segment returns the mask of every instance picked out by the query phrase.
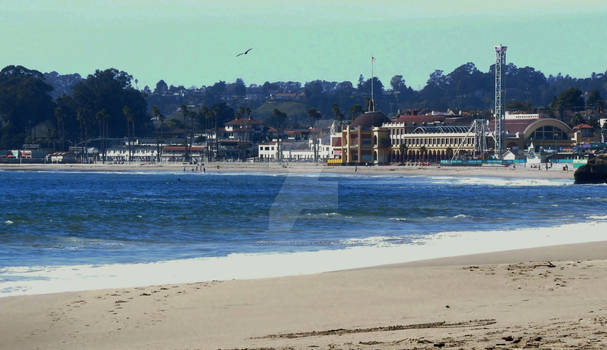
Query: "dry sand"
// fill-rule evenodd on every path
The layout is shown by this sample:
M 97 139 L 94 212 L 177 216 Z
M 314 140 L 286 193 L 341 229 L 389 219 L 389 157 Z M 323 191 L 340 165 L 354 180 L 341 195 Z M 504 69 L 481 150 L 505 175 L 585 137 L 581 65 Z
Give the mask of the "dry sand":
M 552 349 L 607 349 L 607 242 L 592 243 L 485 254 L 312 275 L 253 280 L 238 280 L 16 297 L 0 298 L 0 349 L 361 349 L 508 349 L 529 348 Z
M 523 166 L 511 167 L 493 167 L 485 166 L 481 167 L 431 166 L 400 166 L 396 165 L 382 166 L 328 166 L 324 164 L 302 163 L 255 163 L 233 162 L 215 162 L 205 164 L 205 171 L 210 172 L 255 172 L 278 173 L 333 173 L 378 175 L 385 174 L 394 174 L 418 176 L 486 176 L 516 178 L 544 178 L 573 179 L 573 170 L 570 166 L 568 171 L 564 171 L 562 166 L 556 165 L 548 170 L 541 170 L 529 168 Z M 195 169 L 193 165 L 168 164 L 130 163 L 132 164 L 25 164 L 0 164 L 0 170 L 64 171 L 136 171 L 183 172 L 185 167 L 186 172 L 191 173 Z

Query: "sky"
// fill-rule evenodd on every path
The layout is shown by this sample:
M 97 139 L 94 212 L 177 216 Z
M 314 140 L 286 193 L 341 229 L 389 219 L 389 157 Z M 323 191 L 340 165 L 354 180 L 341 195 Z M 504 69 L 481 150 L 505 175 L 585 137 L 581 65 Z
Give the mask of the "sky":
M 97 69 L 114 68 L 126 71 L 139 80 L 138 87 L 153 86 L 162 78 L 169 84 L 191 86 L 210 85 L 219 80 L 230 82 L 242 77 L 246 84 L 261 84 L 266 81 L 309 81 L 317 79 L 356 82 L 360 74 L 371 77 L 371 56 L 376 56 L 375 73 L 387 86 L 392 75 L 402 74 L 408 85 L 420 90 L 434 70 L 439 69 L 447 73 L 467 62 L 472 62 L 485 72 L 495 60 L 494 44 L 508 45 L 507 61 L 520 66 L 532 66 L 548 75 L 561 72 L 578 78 L 607 70 L 607 0 L 513 0 L 503 1 L 481 0 L 365 0 L 308 0 L 304 1 L 244 0 L 0 0 L 0 67 L 13 64 L 48 72 L 91 74 Z M 248 55 L 235 57 L 236 53 L 253 47 Z

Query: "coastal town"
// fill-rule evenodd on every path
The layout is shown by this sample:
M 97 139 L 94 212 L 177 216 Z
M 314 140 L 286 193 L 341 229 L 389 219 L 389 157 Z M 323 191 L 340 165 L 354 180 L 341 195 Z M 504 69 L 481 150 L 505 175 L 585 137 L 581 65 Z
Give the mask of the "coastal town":
M 280 162 L 321 162 L 330 166 L 349 165 L 383 165 L 387 164 L 416 165 L 443 164 L 447 165 L 464 163 L 472 165 L 492 160 L 490 136 L 493 120 L 468 124 L 469 118 L 461 113 L 433 111 L 425 114 L 411 113 L 403 114 L 392 121 L 381 112 L 363 112 L 351 122 L 332 122 L 330 126 L 323 129 L 317 128 L 286 130 L 282 134 L 258 121 L 249 117 L 232 119 L 217 134 L 213 131 L 194 135 L 194 139 L 205 141 L 188 143 L 189 138 L 175 138 L 161 141 L 153 138 L 143 138 L 111 140 L 105 148 L 95 145 L 103 140 L 92 141 L 87 147 L 73 146 L 67 151 L 52 152 L 34 144 L 24 145 L 24 149 L 4 151 L 0 163 L 17 164 L 36 164 L 102 163 L 107 164 L 142 163 L 161 164 L 165 163 L 200 164 L 211 161 Z M 579 159 L 582 163 L 587 154 L 605 147 L 603 131 L 607 118 L 599 119 L 600 129 L 585 123 L 571 127 L 557 119 L 543 116 L 538 113 L 506 113 L 504 122 L 507 148 L 502 160 L 504 164 L 523 163 L 536 166 L 544 163 L 573 163 Z
M 607 0 L 419 1 L 256 1 L 244 0 L 198 1 L 35 0 L 1 2 L 0 23 L 3 50 L 0 56 L 0 349 L 97 350 L 119 349 L 346 350 L 424 350 L 607 349 L 607 67 L 605 60 Z
M 607 149 L 607 114 L 603 108 L 604 103 L 597 89 L 590 95 L 576 88 L 565 89 L 553 102 L 551 108 L 538 108 L 516 100 L 505 104 L 507 87 L 505 54 L 507 47 L 498 45 L 493 73 L 495 92 L 490 110 L 434 109 L 422 108 L 396 109 L 385 113 L 376 108 L 378 97 L 385 103 L 390 95 L 398 97 L 398 78 L 392 90 L 384 91 L 380 97 L 374 95 L 374 85 L 383 86 L 373 75 L 355 96 L 365 99 L 366 106 L 357 105 L 350 107 L 350 117 L 346 118 L 339 104 L 332 104 L 332 116 L 324 115 L 314 107 L 305 111 L 308 121 L 295 120 L 288 123 L 288 114 L 277 107 L 311 98 L 310 93 L 298 84 L 286 84 L 287 92 L 272 93 L 270 85 L 264 87 L 266 94 L 261 94 L 258 87 L 249 87 L 249 94 L 240 92 L 240 99 L 235 95 L 224 95 L 228 100 L 233 99 L 238 107 L 230 108 L 226 102 L 221 102 L 210 109 L 202 103 L 181 103 L 166 117 L 156 105 L 144 116 L 143 125 L 148 128 L 144 136 L 135 132 L 137 121 L 131 108 L 125 105 L 121 111 L 126 121 L 126 136 L 110 135 L 109 126 L 113 118 L 104 108 L 95 114 L 95 121 L 88 120 L 84 109 L 76 110 L 81 132 L 70 140 L 66 136 L 65 120 L 69 116 L 60 97 L 55 108 L 56 123 L 44 122 L 30 127 L 24 144 L 19 148 L 0 150 L 0 164 L 170 164 L 195 165 L 198 170 L 206 163 L 219 161 L 259 163 L 264 162 L 310 162 L 332 166 L 355 165 L 410 165 L 417 166 L 438 165 L 455 166 L 512 165 L 521 164 L 526 167 L 539 168 L 557 164 L 565 170 L 572 170 L 586 163 L 588 158 Z M 166 109 L 183 100 L 184 92 L 160 81 L 154 93 L 146 87 L 148 101 L 172 101 Z M 273 108 L 270 116 L 263 120 L 255 118 L 255 114 Z M 102 75 L 123 73 L 105 71 L 87 79 L 102 79 Z M 236 92 L 247 88 L 237 81 L 230 89 Z M 3 70 L 7 76 L 20 69 Z M 36 74 L 21 67 L 21 74 Z M 474 72 L 475 68 L 467 64 L 464 69 Z M 255 111 L 250 108 L 251 103 L 260 105 Z

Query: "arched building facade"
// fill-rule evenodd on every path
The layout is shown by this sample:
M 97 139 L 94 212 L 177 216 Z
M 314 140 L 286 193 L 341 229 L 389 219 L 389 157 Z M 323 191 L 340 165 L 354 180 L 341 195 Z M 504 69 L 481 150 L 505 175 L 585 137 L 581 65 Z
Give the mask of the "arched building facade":
M 572 138 L 572 129 L 565 123 L 557 119 L 551 118 L 540 118 L 536 119 L 516 120 L 505 120 L 504 126 L 506 134 L 506 147 L 512 149 L 518 148 L 525 149 L 532 143 L 537 147 L 557 149 L 561 147 L 572 147 L 573 143 Z

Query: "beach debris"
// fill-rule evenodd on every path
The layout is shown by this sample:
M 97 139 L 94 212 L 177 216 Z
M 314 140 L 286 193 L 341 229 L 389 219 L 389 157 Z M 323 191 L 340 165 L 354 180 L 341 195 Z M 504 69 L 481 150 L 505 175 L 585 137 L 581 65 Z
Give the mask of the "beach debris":
M 552 263 L 553 262 L 548 261 L 544 264 L 537 264 L 533 266 L 533 268 L 542 267 L 546 267 L 553 268 L 557 266 Z
M 449 305 L 445 305 L 445 308 L 449 309 L 451 307 Z
M 360 341 L 359 344 L 364 345 L 376 345 L 383 344 L 383 342 L 377 341 Z
M 142 296 L 151 296 L 151 294 L 149 293 L 145 293 L 145 292 L 139 295 Z
M 438 342 L 440 343 L 436 343 L 432 346 L 439 348 L 441 348 L 445 346 L 445 343 L 443 342 Z
M 451 323 L 443 321 L 437 322 L 402 325 L 383 326 L 367 328 L 345 329 L 341 328 L 321 331 L 314 331 L 291 333 L 285 333 L 273 334 L 260 337 L 253 337 L 250 339 L 268 339 L 285 338 L 289 339 L 298 338 L 318 336 L 339 335 L 361 333 L 392 331 L 396 331 L 412 329 L 450 328 L 479 327 L 491 325 L 496 323 L 496 319 L 482 319 L 480 320 L 473 320 Z

